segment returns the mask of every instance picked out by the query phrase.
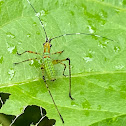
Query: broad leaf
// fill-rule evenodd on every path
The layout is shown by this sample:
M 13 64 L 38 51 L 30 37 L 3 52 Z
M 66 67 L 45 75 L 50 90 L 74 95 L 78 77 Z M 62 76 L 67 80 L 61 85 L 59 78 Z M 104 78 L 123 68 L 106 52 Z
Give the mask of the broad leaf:
M 69 77 L 62 76 L 64 65 L 61 64 L 55 65 L 56 76 L 57 80 L 55 82 L 47 81 L 49 87 L 59 110 L 65 122 L 64 126 L 86 126 L 93 125 L 91 126 L 100 125 L 119 125 L 125 119 L 126 111 L 126 67 L 125 63 L 126 61 L 125 32 L 126 18 L 125 7 L 126 3 L 113 0 L 111 2 L 98 0 L 80 0 L 76 1 L 70 0 L 69 1 L 57 0 L 50 1 L 51 0 L 32 0 L 30 1 L 39 14 L 44 24 L 48 37 L 50 38 L 68 33 L 78 33 L 82 32 L 95 34 L 99 36 L 79 35 L 66 36 L 52 40 L 52 45 L 51 52 L 55 52 L 64 50 L 64 53 L 60 55 L 56 54 L 52 56 L 52 59 L 64 59 L 68 57 L 71 59 L 72 85 L 72 96 L 76 99 L 72 101 L 68 96 L 69 88 Z M 10 93 L 11 94 L 9 98 L 0 110 L 1 113 L 16 115 L 20 114 L 27 105 L 36 105 L 41 106 L 46 109 L 48 117 L 56 119 L 56 125 L 61 126 L 62 124 L 51 98 L 42 79 L 42 72 L 40 68 L 40 60 L 29 62 L 31 61 L 15 65 L 13 63 L 22 61 L 31 58 L 36 58 L 34 57 L 42 58 L 42 55 L 30 54 L 24 54 L 20 56 L 16 54 L 17 50 L 20 53 L 27 50 L 43 53 L 43 44 L 45 41 L 45 35 L 41 25 L 33 10 L 26 0 L 0 0 L 0 43 L 1 47 L 0 52 L 0 92 Z M 66 61 L 67 68 L 65 74 L 68 74 L 68 62 Z M 99 37 L 102 36 L 112 39 L 114 41 Z

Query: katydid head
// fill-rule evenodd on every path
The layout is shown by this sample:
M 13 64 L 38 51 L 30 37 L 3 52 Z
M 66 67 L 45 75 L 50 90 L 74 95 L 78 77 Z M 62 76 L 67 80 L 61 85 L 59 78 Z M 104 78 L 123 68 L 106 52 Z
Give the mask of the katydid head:
M 44 49 L 44 53 L 47 52 L 45 53 L 50 53 L 50 51 L 52 44 L 51 45 L 48 41 L 44 43 L 43 42 Z

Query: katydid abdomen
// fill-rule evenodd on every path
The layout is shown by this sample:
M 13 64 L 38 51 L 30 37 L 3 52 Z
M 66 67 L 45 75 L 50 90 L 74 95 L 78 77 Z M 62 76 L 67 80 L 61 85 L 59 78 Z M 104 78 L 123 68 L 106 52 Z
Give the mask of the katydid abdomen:
M 48 77 L 51 81 L 54 81 L 55 79 L 55 75 L 54 66 L 50 57 L 48 56 L 47 55 L 44 59 L 44 68 Z

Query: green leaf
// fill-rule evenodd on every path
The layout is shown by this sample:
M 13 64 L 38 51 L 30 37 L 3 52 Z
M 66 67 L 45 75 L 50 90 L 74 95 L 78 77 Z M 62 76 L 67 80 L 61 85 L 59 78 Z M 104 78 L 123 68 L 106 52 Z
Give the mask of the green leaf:
M 60 38 L 54 39 L 51 44 L 52 44 L 51 52 L 55 52 L 64 50 L 64 53 L 60 55 L 53 55 L 51 59 L 63 59 L 69 57 L 71 60 L 72 84 L 72 96 L 76 99 L 72 101 L 68 96 L 69 88 L 69 78 L 62 76 L 64 66 L 59 64 L 55 66 L 57 80 L 55 82 L 47 81 L 49 87 L 59 110 L 65 122 L 64 126 L 71 126 L 82 125 L 86 126 L 98 124 L 101 126 L 105 124 L 105 120 L 112 120 L 113 123 L 109 123 L 109 125 L 117 125 L 122 124 L 122 121 L 125 120 L 126 110 L 126 67 L 125 63 L 126 47 L 125 41 L 126 37 L 125 27 L 126 17 L 125 19 L 126 11 L 125 9 L 126 5 L 124 0 L 123 2 L 112 0 L 109 2 L 105 0 L 83 0 L 75 1 L 71 0 L 67 1 L 59 0 L 37 0 L 39 1 L 32 0 L 31 2 L 34 7 L 41 15 L 40 17 L 44 24 L 48 37 L 50 38 L 68 33 L 78 33 L 83 32 L 88 33 L 92 33 L 112 39 L 113 41 L 108 40 L 104 38 L 82 35 L 65 36 Z M 15 66 L 13 63 L 36 57 L 41 58 L 43 57 L 33 54 L 24 54 L 21 56 L 16 55 L 16 50 L 20 53 L 27 50 L 43 53 L 43 44 L 45 41 L 45 35 L 40 23 L 33 10 L 26 0 L 8 0 L 4 1 L 0 0 L 0 43 L 1 47 L 0 52 L 0 92 L 10 93 L 11 94 L 9 98 L 3 106 L 0 112 L 7 114 L 17 115 L 21 113 L 26 105 L 36 105 L 41 106 L 46 109 L 48 117 L 56 119 L 56 125 L 61 126 L 62 123 L 56 110 L 46 87 L 42 79 L 42 72 L 40 68 L 40 64 L 36 60 L 34 63 L 30 62 L 26 62 Z M 67 67 L 65 74 L 68 74 L 68 64 L 66 61 Z M 119 122 L 116 118 L 120 118 Z

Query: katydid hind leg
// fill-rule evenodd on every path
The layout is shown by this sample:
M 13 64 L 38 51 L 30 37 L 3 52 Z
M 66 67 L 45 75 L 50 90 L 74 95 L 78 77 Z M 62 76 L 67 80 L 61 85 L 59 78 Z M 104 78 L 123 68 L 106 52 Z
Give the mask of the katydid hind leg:
M 70 62 L 70 58 L 65 58 L 67 59 L 59 60 L 53 60 L 52 62 L 54 65 L 60 63 L 61 64 L 65 64 L 61 62 L 66 61 L 68 60 L 69 64 L 69 98 L 70 96 L 71 100 L 75 100 L 74 99 L 71 95 L 71 71 Z M 65 65 L 63 73 L 63 75 L 66 69 L 66 65 Z
M 61 115 L 55 102 L 52 95 L 47 83 L 44 75 L 44 67 L 41 67 L 43 75 L 43 80 L 49 93 L 49 94 L 51 97 L 55 107 L 59 115 L 61 120 L 62 120 L 62 123 L 64 123 L 64 121 L 62 115 Z

